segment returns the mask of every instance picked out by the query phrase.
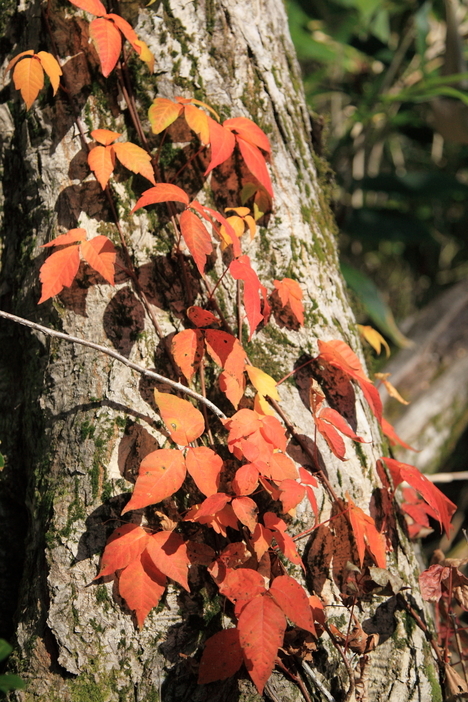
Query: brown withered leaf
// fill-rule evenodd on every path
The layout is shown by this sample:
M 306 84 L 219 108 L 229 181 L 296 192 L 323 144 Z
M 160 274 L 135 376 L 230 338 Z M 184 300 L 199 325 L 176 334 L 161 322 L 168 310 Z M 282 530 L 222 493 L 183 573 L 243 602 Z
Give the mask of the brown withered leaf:
M 453 596 L 459 604 L 464 610 L 468 610 L 468 578 L 461 573 L 457 568 L 452 568 L 452 592 Z
M 356 623 L 352 629 L 348 637 L 348 648 L 354 652 L 360 654 L 369 653 L 375 649 L 379 642 L 379 635 L 376 633 L 370 635 L 366 634 L 359 623 Z
M 388 570 L 372 566 L 369 569 L 370 575 L 373 581 L 382 588 L 383 591 L 390 590 L 391 594 L 397 594 L 405 585 L 404 581 L 395 573 L 392 573 Z
M 294 628 L 286 632 L 282 648 L 287 654 L 297 656 L 304 660 L 308 661 L 312 661 L 312 653 L 317 650 L 317 645 L 315 637 L 309 632 L 298 628 Z
M 468 699 L 468 687 L 464 679 L 458 674 L 454 668 L 447 664 L 445 666 L 445 684 L 448 697 L 447 702 L 454 702 L 459 699 Z

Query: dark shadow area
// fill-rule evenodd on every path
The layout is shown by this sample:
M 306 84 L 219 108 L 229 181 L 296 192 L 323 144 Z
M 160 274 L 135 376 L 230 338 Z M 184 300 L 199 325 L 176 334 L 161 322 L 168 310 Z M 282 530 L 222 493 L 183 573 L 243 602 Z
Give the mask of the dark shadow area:
M 148 263 L 140 267 L 137 272 L 140 285 L 151 303 L 162 309 L 168 310 L 180 319 L 185 318 L 185 309 L 195 303 L 197 295 L 201 292 L 199 275 L 191 259 L 185 256 L 175 257 L 161 255 L 155 257 Z
M 362 622 L 362 627 L 366 634 L 379 634 L 379 645 L 383 644 L 389 638 L 393 635 L 396 627 L 394 614 L 398 607 L 398 601 L 396 596 L 392 596 L 377 607 L 371 618 L 367 619 Z
M 99 222 L 106 222 L 113 221 L 113 219 L 107 199 L 100 185 L 97 181 L 91 181 L 83 183 L 71 185 L 63 189 L 58 196 L 55 206 L 55 211 L 57 214 L 57 224 L 69 230 L 78 226 L 80 214 L 83 212 L 89 217 Z
M 277 290 L 274 290 L 268 299 L 271 306 L 273 315 L 277 324 L 281 328 L 286 328 L 289 330 L 298 331 L 301 327 L 301 326 L 291 309 L 289 302 L 284 308 L 282 304 Z
M 107 337 L 111 342 L 116 350 L 128 359 L 132 349 L 140 334 L 144 331 L 145 325 L 145 311 L 143 305 L 137 298 L 129 286 L 119 290 L 114 296 L 107 306 L 103 316 L 103 326 Z
M 120 442 L 118 452 L 118 464 L 120 472 L 125 479 L 131 481 L 135 481 L 138 474 L 141 461 L 150 453 L 158 449 L 159 445 L 155 438 L 143 427 L 139 423 L 127 421 L 124 435 Z

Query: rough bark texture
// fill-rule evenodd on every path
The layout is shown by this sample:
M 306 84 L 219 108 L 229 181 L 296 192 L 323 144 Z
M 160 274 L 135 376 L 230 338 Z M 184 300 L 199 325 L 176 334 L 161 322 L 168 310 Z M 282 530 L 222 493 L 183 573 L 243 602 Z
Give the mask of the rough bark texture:
M 113 596 L 113 583 L 93 584 L 101 551 L 119 516 L 140 459 L 164 440 L 148 386 L 118 362 L 2 323 L 1 446 L 8 459 L 0 490 L 2 533 L 8 535 L 0 547 L 1 603 L 4 636 L 18 639 L 17 668 L 28 681 L 27 691 L 16 696 L 25 702 L 46 698 L 63 702 L 250 700 L 260 699 L 244 677 L 197 688 L 190 657 L 221 615 L 201 575 L 194 572 L 191 596 L 171 588 L 163 606 L 151 613 L 142 632 L 136 630 L 131 616 Z M 306 327 L 299 332 L 274 322 L 246 346 L 253 362 L 278 378 L 317 350 L 316 339 L 342 338 L 359 352 L 359 341 L 338 270 L 334 226 L 316 170 L 321 167 L 311 148 L 309 119 L 281 0 L 198 1 L 165 0 L 141 11 L 131 2 L 120 7 L 156 55 L 155 75 L 150 77 L 140 65 L 134 70 L 140 104 L 145 109 L 154 96 L 196 95 L 227 116 L 248 115 L 269 133 L 273 147 L 271 170 L 276 195 L 273 215 L 248 252 L 263 282 L 295 273 L 305 293 Z M 38 307 L 38 268 L 44 259 L 40 245 L 57 235 L 57 226 L 82 225 L 90 231 L 116 235 L 99 187 L 89 175 L 66 95 L 41 97 L 27 114 L 12 87 L 2 91 L 0 110 L 4 183 L 2 308 L 116 348 L 142 364 L 171 374 L 162 346 L 124 275 L 113 289 L 89 271 L 56 301 Z M 416 626 L 385 597 L 374 599 L 366 615 L 370 629 L 381 632 L 381 644 L 370 657 L 368 699 L 398 701 L 442 699 L 429 647 Z M 132 202 L 123 182 L 116 186 L 127 234 L 145 286 L 165 335 L 181 328 L 180 310 L 186 307 L 176 260 L 170 257 L 171 233 L 165 221 L 126 215 Z M 73 86 L 73 100 L 88 127 L 126 128 L 118 106 L 124 106 L 112 77 L 106 82 L 84 56 L 86 23 L 72 7 L 51 8 L 51 23 L 60 55 L 73 57 L 65 70 Z M 367 510 L 378 481 L 373 467 L 379 452 L 379 430 L 358 390 L 348 401 L 348 417 L 361 436 L 374 441 L 356 448 L 347 440 L 348 461 L 344 464 L 332 457 L 324 444 L 318 442 L 331 482 Z M 10 18 L 3 50 L 10 55 L 29 48 L 48 48 L 38 4 L 25 4 Z M 318 535 L 306 547 L 309 565 L 308 583 L 332 603 L 337 593 Z M 317 673 L 339 700 L 347 677 L 333 649 L 325 648 L 315 662 Z M 303 434 L 311 435 L 312 422 L 294 382 L 281 386 L 282 406 Z M 219 207 L 236 203 L 241 167 L 236 163 L 236 175 L 229 180 L 223 168 L 212 182 Z M 417 567 L 411 547 L 400 533 L 400 546 L 389 558 L 414 590 Z M 273 699 L 300 700 L 299 691 L 275 672 L 266 693 Z M 227 316 L 231 317 L 236 291 L 221 287 Z M 308 511 L 298 511 L 297 530 L 311 524 Z M 321 500 L 324 519 L 331 508 L 324 494 Z M 342 608 L 328 612 L 344 625 Z M 185 148 L 183 134 L 170 148 Z M 198 190 L 194 174 L 186 187 Z M 223 202 L 219 195 L 221 186 L 229 191 Z M 200 287 L 194 276 L 192 284 L 194 296 Z

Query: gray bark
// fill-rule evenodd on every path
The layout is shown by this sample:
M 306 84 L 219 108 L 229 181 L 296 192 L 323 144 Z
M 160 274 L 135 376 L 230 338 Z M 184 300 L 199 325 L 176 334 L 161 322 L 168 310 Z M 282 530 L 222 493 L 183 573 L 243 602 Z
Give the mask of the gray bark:
M 221 621 L 202 573 L 193 570 L 191 596 L 171 586 L 163 606 L 151 613 L 142 632 L 136 630 L 130 613 L 113 597 L 113 582 L 95 585 L 99 556 L 121 510 L 141 458 L 165 441 L 148 388 L 131 370 L 97 354 L 2 322 L 2 366 L 1 405 L 2 451 L 8 456 L 0 490 L 2 530 L 9 537 L 1 547 L 2 603 L 5 636 L 17 638 L 17 668 L 28 682 L 27 691 L 16 696 L 24 702 L 41 699 L 68 701 L 239 700 L 260 699 L 243 675 L 225 683 L 196 687 L 192 658 L 213 621 Z M 310 140 L 310 123 L 281 0 L 180 2 L 166 0 L 139 11 L 133 4 L 121 5 L 156 56 L 155 76 L 138 79 L 138 97 L 143 108 L 155 96 L 196 95 L 227 116 L 247 115 L 268 130 L 273 146 L 271 172 L 276 195 L 273 217 L 248 251 L 263 282 L 295 273 L 305 293 L 306 328 L 296 331 L 272 322 L 247 348 L 252 361 L 278 378 L 292 369 L 295 362 L 317 352 L 316 339 L 342 338 L 360 354 L 359 340 L 338 269 L 333 224 L 319 180 Z M 98 185 L 87 175 L 78 135 L 65 96 L 37 101 L 27 114 L 12 88 L 4 87 L 1 108 L 4 185 L 2 308 L 104 345 L 113 345 L 135 362 L 171 375 L 162 345 L 124 275 L 113 289 L 87 269 L 82 279 L 53 302 L 37 307 L 39 266 L 45 260 L 40 246 L 58 234 L 58 227 L 84 226 L 89 232 L 116 235 Z M 439 699 L 438 676 L 424 636 L 388 598 L 379 597 L 366 608 L 365 616 L 381 635 L 381 644 L 370 656 L 367 671 L 369 700 L 403 701 Z M 134 257 L 165 335 L 181 329 L 180 310 L 185 307 L 177 264 L 171 256 L 171 230 L 144 215 L 124 219 Z M 74 86 L 74 99 L 87 125 L 126 130 L 118 109 L 122 99 L 84 58 L 81 12 L 54 8 L 52 22 L 60 55 L 73 57 L 65 69 Z M 381 451 L 379 430 L 358 390 L 350 417 L 358 433 L 367 440 L 358 453 L 347 439 L 347 463 L 336 460 L 318 439 L 330 480 L 341 495 L 347 491 L 366 511 L 379 481 L 373 466 Z M 37 45 L 42 32 L 38 5 L 23 4 L 10 22 L 6 49 L 10 56 Z M 310 569 L 306 581 L 331 604 L 339 601 L 331 563 L 320 562 L 320 533 L 307 546 Z M 339 700 L 348 685 L 345 671 L 327 643 L 313 663 L 318 676 Z M 294 382 L 281 386 L 282 406 L 303 435 L 313 436 L 313 426 Z M 412 549 L 400 532 L 398 549 L 390 557 L 391 567 L 400 571 L 420 606 L 415 581 L 417 567 Z M 299 691 L 275 672 L 266 693 L 273 699 L 300 700 Z M 221 288 L 228 317 L 233 319 L 234 289 Z M 305 506 L 294 524 L 298 532 L 314 523 Z M 116 184 L 121 209 L 134 204 L 123 184 Z M 342 607 L 330 607 L 327 614 L 346 627 Z M 319 497 L 324 520 L 331 511 L 324 493 Z M 238 183 L 228 183 L 227 205 L 236 194 Z M 321 697 L 312 683 L 313 699 Z

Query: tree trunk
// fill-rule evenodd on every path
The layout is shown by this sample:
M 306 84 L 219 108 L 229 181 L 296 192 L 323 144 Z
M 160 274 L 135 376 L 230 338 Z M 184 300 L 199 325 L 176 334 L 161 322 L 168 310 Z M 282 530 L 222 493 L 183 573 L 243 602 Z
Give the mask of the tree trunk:
M 26 691 L 14 694 L 23 702 L 42 699 L 76 702 L 247 700 L 261 699 L 243 673 L 223 683 L 197 686 L 193 657 L 219 611 L 202 577 L 194 574 L 190 596 L 171 585 L 163 606 L 150 614 L 142 631 L 136 630 L 131 614 L 113 594 L 113 582 L 93 583 L 104 544 L 117 521 L 141 458 L 164 442 L 148 383 L 111 358 L 2 322 L 1 449 L 7 460 L 0 493 L 3 541 L 0 552 L 2 635 L 17 642 L 16 668 L 28 683 Z M 306 327 L 296 331 L 284 318 L 275 320 L 246 345 L 251 361 L 279 379 L 317 351 L 316 339 L 342 338 L 360 355 L 359 339 L 338 268 L 334 224 L 327 203 L 327 170 L 312 151 L 309 120 L 282 0 L 201 0 L 194 2 L 164 0 L 144 9 L 122 1 L 121 9 L 156 56 L 154 76 L 140 67 L 133 77 L 142 114 L 155 95 L 198 97 L 226 116 L 249 116 L 268 132 L 273 148 L 271 172 L 275 190 L 274 212 L 248 252 L 262 282 L 294 276 L 305 291 Z M 163 343 L 155 334 L 145 309 L 122 272 L 115 290 L 83 266 L 81 278 L 57 298 L 38 307 L 38 269 L 44 258 L 40 246 L 58 235 L 58 227 L 84 226 L 88 231 L 116 235 L 101 188 L 88 173 L 72 110 L 66 94 L 41 96 L 28 113 L 12 87 L 4 87 L 0 106 L 4 179 L 2 309 L 114 348 L 134 361 L 171 377 Z M 368 700 L 441 700 L 437 671 L 425 637 L 391 597 L 380 596 L 363 606 L 369 630 L 380 633 L 380 645 L 370 655 L 366 669 Z M 164 336 L 181 329 L 181 311 L 202 292 L 199 281 L 191 278 L 193 299 L 185 299 L 177 259 L 171 256 L 171 233 L 169 224 L 126 214 L 135 202 L 122 183 L 115 186 L 136 266 Z M 87 23 L 78 9 L 61 5 L 49 8 L 49 20 L 59 55 L 72 57 L 64 68 L 74 106 L 89 129 L 104 127 L 125 132 L 127 114 L 113 77 L 106 81 L 85 55 Z M 358 446 L 347 440 L 347 463 L 342 463 L 317 439 L 329 479 L 341 496 L 348 492 L 366 512 L 380 482 L 374 468 L 379 453 L 380 432 L 359 390 L 349 399 L 347 417 L 367 443 Z M 7 32 L 1 48 L 9 58 L 24 50 L 51 47 L 38 3 L 22 3 L 18 11 L 6 12 Z M 332 546 L 318 529 L 304 550 L 309 564 L 306 582 L 331 604 L 341 602 L 325 557 Z M 311 665 L 318 679 L 339 701 L 349 686 L 346 671 L 325 635 Z M 280 387 L 282 406 L 301 434 L 313 437 L 313 425 L 299 393 L 302 375 Z M 411 547 L 399 529 L 397 550 L 388 557 L 410 587 L 417 607 L 423 607 L 416 586 L 417 564 Z M 210 185 L 217 194 L 228 192 L 222 205 L 236 205 L 242 171 L 238 163 L 234 177 L 221 167 Z M 302 693 L 279 673 L 274 673 L 265 692 L 272 699 L 297 700 Z M 219 286 L 227 316 L 234 323 L 235 289 Z M 346 631 L 347 621 L 339 605 L 327 609 L 328 617 Z M 298 532 L 314 523 L 304 507 L 294 524 Z M 318 500 L 325 520 L 331 507 L 324 492 Z M 173 134 L 172 150 L 184 148 L 186 139 Z M 313 699 L 321 699 L 316 684 L 308 679 Z M 197 182 L 185 183 L 197 193 Z

